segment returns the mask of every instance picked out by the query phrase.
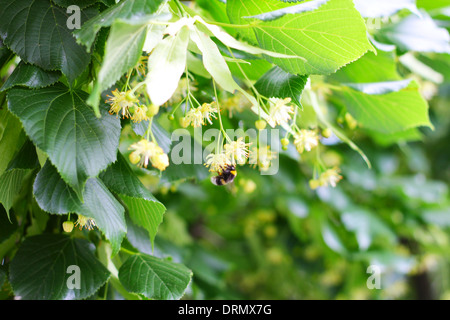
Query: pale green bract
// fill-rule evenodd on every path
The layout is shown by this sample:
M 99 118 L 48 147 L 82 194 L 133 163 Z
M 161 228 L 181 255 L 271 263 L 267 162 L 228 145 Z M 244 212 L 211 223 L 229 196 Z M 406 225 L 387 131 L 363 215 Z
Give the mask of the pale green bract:
M 148 74 L 146 78 L 146 86 L 147 92 L 153 104 L 157 105 L 161 105 L 167 102 L 171 97 L 177 88 L 180 79 L 185 70 L 186 64 L 186 55 L 189 38 L 189 30 L 183 26 L 176 35 L 170 35 L 161 41 L 155 48 L 149 60 L 148 69 Z

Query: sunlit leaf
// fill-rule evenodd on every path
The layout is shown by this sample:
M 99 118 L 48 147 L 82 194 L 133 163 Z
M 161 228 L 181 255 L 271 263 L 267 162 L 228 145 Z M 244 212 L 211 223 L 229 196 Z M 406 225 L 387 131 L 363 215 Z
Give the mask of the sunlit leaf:
M 227 11 L 231 22 L 240 25 L 248 24 L 248 28 L 242 27 L 238 29 L 248 40 L 267 50 L 304 57 L 306 61 L 299 59 L 288 59 L 272 58 L 273 62 L 285 70 L 293 74 L 329 74 L 360 57 L 369 50 L 374 50 L 367 38 L 364 22 L 358 11 L 354 7 L 353 2 L 349 0 L 338 0 L 320 1 L 320 5 L 317 9 L 295 14 L 286 13 L 297 5 L 284 3 L 274 0 L 265 0 L 258 3 L 239 0 L 228 0 L 227 5 Z M 257 20 L 254 17 L 267 12 L 280 12 L 276 10 L 282 10 L 283 15 L 274 20 L 265 21 Z

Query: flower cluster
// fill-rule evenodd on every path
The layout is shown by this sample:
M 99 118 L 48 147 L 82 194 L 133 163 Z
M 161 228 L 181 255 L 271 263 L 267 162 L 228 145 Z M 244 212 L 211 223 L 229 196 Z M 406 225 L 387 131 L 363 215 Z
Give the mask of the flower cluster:
M 205 166 L 208 167 L 210 172 L 222 172 L 222 171 L 226 166 L 231 164 L 230 160 L 229 159 L 224 152 L 220 152 L 218 153 L 212 153 L 207 156 Z
M 117 88 L 116 90 L 112 91 L 113 96 L 108 95 L 109 99 L 105 101 L 111 105 L 109 112 L 111 114 L 117 114 L 117 116 L 121 115 L 123 119 L 124 118 L 131 118 L 132 121 L 136 122 L 140 122 L 148 119 L 147 113 L 148 109 L 147 106 L 140 104 L 138 99 L 131 90 L 124 92 L 119 92 Z
M 204 103 L 200 106 L 196 108 L 192 108 L 187 112 L 186 116 L 181 119 L 181 125 L 186 128 L 190 125 L 194 127 L 200 127 L 208 122 L 210 124 L 212 124 L 212 118 L 216 119 L 217 117 L 215 114 L 219 111 L 215 106 L 215 102 L 210 103 Z
M 258 166 L 261 171 L 267 171 L 271 165 L 271 161 L 276 158 L 276 152 L 274 152 L 270 150 L 270 146 L 267 146 L 263 147 L 253 147 L 250 154 L 250 158 L 249 162 L 255 167 Z
M 251 143 L 245 143 L 242 136 L 235 141 L 225 144 L 221 152 L 213 153 L 209 154 L 206 158 L 205 166 L 208 167 L 210 172 L 220 172 L 228 165 L 237 165 L 235 164 L 243 165 L 246 161 L 249 156 L 249 152 L 248 148 Z
M 224 151 L 226 156 L 234 166 L 236 163 L 241 165 L 246 163 L 245 162 L 249 155 L 248 147 L 251 143 L 246 143 L 243 141 L 243 137 L 241 137 L 236 140 L 238 141 L 233 141 L 224 145 Z
M 300 154 L 304 152 L 305 150 L 308 152 L 312 150 L 312 148 L 317 147 L 319 143 L 319 137 L 316 131 L 304 129 L 302 129 L 298 131 L 300 132 L 296 132 L 292 135 L 294 135 L 294 144 L 297 150 Z
M 295 110 L 290 98 L 280 98 L 272 97 L 267 99 L 267 104 L 260 119 L 255 122 L 255 127 L 260 131 L 265 129 L 267 124 L 273 128 L 277 126 L 289 127 L 287 136 L 281 140 L 282 149 L 287 151 L 289 143 L 289 135 L 293 136 L 293 143 L 298 153 L 308 152 L 319 146 L 319 135 L 317 129 L 313 130 L 299 128 L 295 122 Z M 277 154 L 271 150 L 270 146 L 262 146 L 254 147 L 249 151 L 250 143 L 246 143 L 243 136 L 232 142 L 227 136 L 227 142 L 214 153 L 209 154 L 206 158 L 205 165 L 210 172 L 221 173 L 228 166 L 244 165 L 248 160 L 254 167 L 258 167 L 260 171 L 268 171 Z M 109 112 L 123 118 L 129 118 L 136 123 L 150 119 L 158 113 L 159 109 L 152 104 L 142 105 L 134 93 L 137 88 L 125 91 L 114 90 L 107 101 L 111 106 Z M 198 107 L 191 107 L 180 120 L 181 127 L 186 128 L 190 126 L 197 128 L 209 124 L 213 124 L 213 120 L 221 117 L 219 113 L 221 110 L 228 113 L 231 118 L 233 111 L 242 112 L 242 97 L 234 96 L 224 101 L 223 108 L 220 108 L 216 101 L 209 103 L 198 104 Z M 146 137 L 130 146 L 129 150 L 132 150 L 129 157 L 131 163 L 146 168 L 149 164 L 163 172 L 169 165 L 169 157 L 158 145 L 149 130 Z M 342 179 L 337 168 L 325 170 L 317 179 L 310 180 L 310 185 L 313 189 L 323 186 L 335 186 Z M 180 80 L 177 91 L 180 97 L 185 96 L 190 102 L 197 101 L 191 92 L 197 90 L 194 86 L 190 86 L 188 77 Z M 294 116 L 294 122 L 288 125 L 288 121 Z M 85 225 L 82 220 L 78 225 Z M 220 121 L 221 130 L 224 130 Z M 173 115 L 175 108 L 171 115 L 173 120 Z
M 291 119 L 291 114 L 293 114 L 294 110 L 293 106 L 287 105 L 291 102 L 291 98 L 280 99 L 278 98 L 269 98 L 269 113 L 267 118 L 267 122 L 271 127 L 275 127 L 277 125 L 282 125 L 286 123 Z
M 91 218 L 86 217 L 80 214 L 79 213 L 77 221 L 75 223 L 75 227 L 77 227 L 77 225 L 80 230 L 84 227 L 88 230 L 93 230 L 96 225 L 95 221 Z
M 221 109 L 222 113 L 227 113 L 229 118 L 232 118 L 234 113 L 240 113 L 244 111 L 245 107 L 249 107 L 248 103 L 244 96 L 241 94 L 236 94 L 226 99 L 221 102 Z
M 342 179 L 342 176 L 339 174 L 340 172 L 339 168 L 335 167 L 333 168 L 325 170 L 327 171 L 322 172 L 318 178 L 319 179 L 313 179 L 309 181 L 309 182 L 311 189 L 316 189 L 323 186 L 327 187 L 329 186 L 336 187 L 337 183 Z
M 169 159 L 168 155 L 164 153 L 163 149 L 153 142 L 146 139 L 143 139 L 138 142 L 131 145 L 129 149 L 134 151 L 130 154 L 129 158 L 131 163 L 135 164 L 139 164 L 139 166 L 147 168 L 149 161 L 151 162 L 152 166 L 162 171 L 166 169 L 169 165 Z

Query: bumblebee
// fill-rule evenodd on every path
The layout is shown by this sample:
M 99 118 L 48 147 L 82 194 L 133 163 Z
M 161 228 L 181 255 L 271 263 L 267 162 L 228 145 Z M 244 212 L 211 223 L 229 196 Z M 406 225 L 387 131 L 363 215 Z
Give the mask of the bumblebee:
M 237 173 L 236 169 L 234 165 L 227 165 L 217 176 L 211 177 L 211 182 L 216 185 L 219 186 L 226 185 L 232 182 L 235 178 L 237 174 Z

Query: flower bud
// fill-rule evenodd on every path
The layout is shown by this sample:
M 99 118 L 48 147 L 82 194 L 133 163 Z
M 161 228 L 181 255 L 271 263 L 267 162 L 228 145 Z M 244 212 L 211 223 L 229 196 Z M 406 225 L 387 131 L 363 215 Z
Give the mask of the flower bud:
M 181 119 L 180 117 L 180 124 L 183 128 L 187 128 L 189 126 L 190 122 L 186 117 L 182 117 Z
M 167 154 L 163 153 L 159 153 L 151 157 L 151 161 L 153 166 L 161 171 L 164 171 L 169 165 L 169 159 Z
M 357 126 L 358 124 L 356 120 L 354 119 L 350 113 L 346 113 L 345 116 L 345 120 L 348 126 L 351 130 L 354 130 Z
M 147 115 L 148 117 L 152 117 L 156 115 L 159 111 L 159 106 L 152 104 L 151 103 L 148 107 L 147 111 Z
M 261 119 L 256 121 L 255 120 L 255 125 L 258 130 L 262 130 L 266 128 L 267 122 L 265 120 Z
M 69 233 L 72 232 L 72 231 L 74 227 L 74 223 L 71 221 L 67 221 L 63 222 L 63 229 L 64 231 Z
M 129 156 L 129 159 L 132 164 L 137 164 L 141 159 L 140 154 L 136 152 L 132 152 Z
M 332 134 L 332 133 L 331 129 L 327 128 L 322 131 L 322 136 L 325 138 L 329 138 Z
M 127 101 L 133 102 L 137 102 L 138 99 L 135 97 L 134 93 L 130 92 L 132 91 L 127 91 L 125 97 Z
M 318 180 L 313 179 L 309 181 L 310 188 L 313 190 L 318 189 L 316 188 L 320 187 L 320 181 Z

